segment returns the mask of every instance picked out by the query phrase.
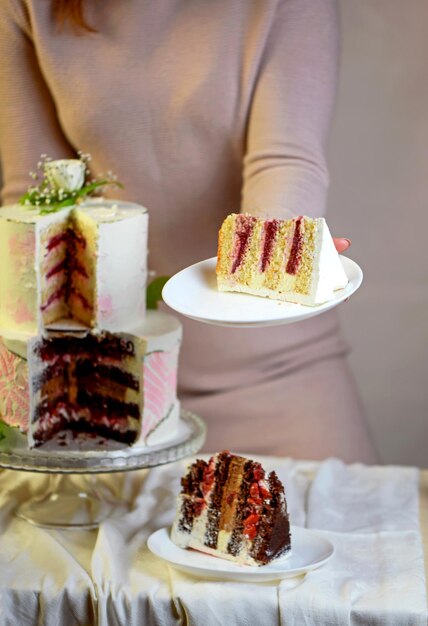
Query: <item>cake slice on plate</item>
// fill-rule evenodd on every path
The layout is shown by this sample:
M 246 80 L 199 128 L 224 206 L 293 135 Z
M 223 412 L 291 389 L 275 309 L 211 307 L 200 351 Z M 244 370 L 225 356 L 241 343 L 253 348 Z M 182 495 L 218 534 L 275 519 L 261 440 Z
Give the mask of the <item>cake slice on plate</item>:
M 181 482 L 182 490 L 178 497 L 177 511 L 171 534 L 172 541 L 182 548 L 193 548 L 203 552 L 242 564 L 251 565 L 264 565 L 275 559 L 288 553 L 291 549 L 289 520 L 283 485 L 273 470 L 267 477 L 261 463 L 224 451 L 211 458 L 208 462 L 197 460 L 189 467 Z
M 346 287 L 348 280 L 324 218 L 312 218 L 304 216 L 284 220 L 258 218 L 248 214 L 232 214 L 227 217 L 221 227 L 219 235 L 217 269 L 217 282 L 220 291 L 234 291 L 314 306 L 332 299 L 335 290 Z

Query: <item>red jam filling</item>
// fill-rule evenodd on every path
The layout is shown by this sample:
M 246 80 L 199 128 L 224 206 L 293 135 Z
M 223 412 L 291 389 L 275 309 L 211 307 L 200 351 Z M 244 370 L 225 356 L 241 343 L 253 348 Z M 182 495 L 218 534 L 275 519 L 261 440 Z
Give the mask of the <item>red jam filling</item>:
M 214 480 L 214 474 L 215 462 L 212 458 L 207 466 L 204 470 L 203 476 L 201 484 L 201 490 L 204 497 L 209 493 L 212 487 Z
M 253 540 L 256 536 L 260 520 L 260 516 L 263 506 L 263 501 L 271 498 L 270 492 L 262 482 L 265 476 L 265 472 L 260 464 L 256 464 L 253 470 L 253 477 L 254 481 L 251 485 L 249 491 L 249 496 L 246 502 L 249 512 L 243 522 L 244 528 L 244 534 L 249 540 Z
M 202 499 L 195 499 L 192 504 L 193 512 L 195 516 L 199 516 L 202 512 L 206 505 L 205 500 L 201 498 Z
M 286 270 L 287 273 L 293 275 L 297 274 L 301 262 L 302 256 L 303 239 L 301 227 L 303 218 L 302 215 L 296 219 L 292 245 L 289 258 L 287 263 Z
M 278 229 L 279 221 L 275 219 L 264 222 L 264 241 L 262 257 L 261 264 L 261 272 L 265 272 L 265 271 L 271 260 L 275 240 Z
M 66 231 L 56 235 L 50 239 L 46 247 L 47 251 L 49 252 L 59 245 L 63 242 L 67 242 L 69 238 L 67 231 Z
M 44 311 L 51 306 L 52 303 L 58 299 L 62 298 L 66 295 L 67 289 L 66 285 L 62 285 L 59 289 L 52 293 L 45 304 L 41 306 L 41 310 Z
M 92 311 L 93 307 L 90 303 L 85 297 L 85 296 L 74 289 L 70 289 L 70 293 L 80 300 L 82 306 L 85 310 Z
M 256 221 L 256 217 L 242 215 L 238 215 L 236 219 L 235 244 L 235 256 L 232 267 L 231 272 L 233 275 L 241 264 L 245 256 Z
M 63 260 L 53 267 L 46 275 L 46 279 L 48 279 L 53 276 L 67 269 L 68 264 L 67 263 L 67 259 L 63 259 Z

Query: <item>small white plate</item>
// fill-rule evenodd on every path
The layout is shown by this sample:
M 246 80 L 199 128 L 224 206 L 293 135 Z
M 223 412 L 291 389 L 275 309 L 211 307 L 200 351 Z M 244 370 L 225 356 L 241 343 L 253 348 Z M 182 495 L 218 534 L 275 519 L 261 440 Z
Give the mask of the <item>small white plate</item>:
M 195 264 L 177 273 L 164 286 L 162 296 L 167 305 L 179 313 L 198 321 L 216 325 L 245 327 L 270 326 L 297 322 L 322 313 L 336 306 L 351 296 L 362 283 L 363 273 L 358 264 L 346 257 L 340 256 L 341 260 L 349 282 L 345 288 L 336 291 L 332 300 L 316 306 L 308 306 L 240 293 L 218 291 L 215 269 L 217 259 L 214 257 Z
M 298 527 L 291 527 L 292 552 L 262 567 L 238 565 L 232 562 L 193 550 L 179 548 L 170 538 L 169 529 L 163 528 L 153 533 L 149 538 L 147 544 L 150 551 L 159 557 L 165 560 L 178 569 L 196 576 L 208 579 L 223 579 L 248 582 L 264 582 L 297 576 L 319 567 L 326 563 L 334 555 L 334 545 L 317 531 Z

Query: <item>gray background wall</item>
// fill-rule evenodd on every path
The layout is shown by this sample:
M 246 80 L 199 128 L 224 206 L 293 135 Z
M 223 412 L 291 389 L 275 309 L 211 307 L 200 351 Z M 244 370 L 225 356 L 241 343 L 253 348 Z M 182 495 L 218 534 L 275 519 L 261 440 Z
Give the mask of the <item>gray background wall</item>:
M 367 412 L 372 432 L 384 462 L 428 466 L 428 258 L 426 237 L 428 227 L 428 1 L 421 0 L 341 0 L 343 43 L 339 97 L 329 152 L 331 187 L 329 198 L 329 221 L 334 232 L 347 235 L 354 241 L 349 255 L 363 266 L 365 278 L 362 288 L 341 310 L 344 332 L 352 346 L 351 361 Z

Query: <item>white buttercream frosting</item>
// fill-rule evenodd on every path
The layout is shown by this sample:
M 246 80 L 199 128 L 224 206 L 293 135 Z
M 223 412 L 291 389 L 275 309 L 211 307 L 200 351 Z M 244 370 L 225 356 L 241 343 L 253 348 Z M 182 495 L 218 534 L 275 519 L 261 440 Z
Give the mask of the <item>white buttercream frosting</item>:
M 316 243 L 312 283 L 312 296 L 314 304 L 320 304 L 332 299 L 334 292 L 338 289 L 344 288 L 348 283 L 348 279 L 344 270 L 338 253 L 335 246 L 327 224 L 324 218 L 318 218 L 316 228 Z

